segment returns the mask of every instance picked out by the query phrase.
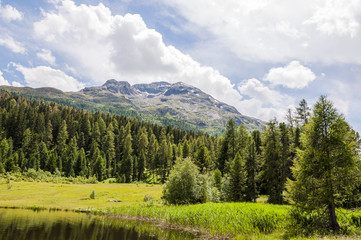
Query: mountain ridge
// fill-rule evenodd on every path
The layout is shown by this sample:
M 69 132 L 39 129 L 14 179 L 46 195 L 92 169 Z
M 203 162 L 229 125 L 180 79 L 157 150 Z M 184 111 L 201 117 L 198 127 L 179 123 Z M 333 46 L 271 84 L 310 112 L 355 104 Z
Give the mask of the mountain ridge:
M 130 116 L 135 117 L 141 120 L 150 121 L 158 124 L 176 127 L 187 130 L 204 131 L 212 135 L 219 135 L 225 130 L 225 125 L 229 118 L 233 118 L 238 125 L 243 124 L 250 130 L 261 130 L 264 124 L 261 120 L 243 115 L 234 107 L 219 101 L 208 94 L 193 86 L 182 82 L 170 83 L 164 81 L 160 82 L 137 84 L 132 85 L 126 81 L 118 81 L 114 79 L 109 79 L 102 86 L 87 87 L 77 92 L 66 92 L 53 88 L 39 88 L 19 87 L 1 86 L 0 88 L 23 95 L 29 96 L 35 98 L 53 101 L 78 108 L 82 108 L 93 112 L 97 111 L 101 111 Z

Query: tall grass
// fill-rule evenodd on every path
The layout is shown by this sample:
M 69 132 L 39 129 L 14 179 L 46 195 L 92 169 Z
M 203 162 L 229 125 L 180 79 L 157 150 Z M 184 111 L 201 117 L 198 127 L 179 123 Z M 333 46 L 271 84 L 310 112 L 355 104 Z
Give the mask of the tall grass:
M 283 206 L 267 204 L 243 203 L 208 203 L 204 204 L 177 206 L 164 206 L 142 207 L 136 206 L 107 208 L 103 213 L 110 214 L 116 214 L 126 216 L 136 216 L 140 218 L 150 218 L 155 220 L 162 221 L 187 227 L 197 228 L 204 231 L 207 231 L 212 234 L 229 235 L 246 234 L 269 233 L 282 228 L 283 224 L 288 213 L 289 206 Z

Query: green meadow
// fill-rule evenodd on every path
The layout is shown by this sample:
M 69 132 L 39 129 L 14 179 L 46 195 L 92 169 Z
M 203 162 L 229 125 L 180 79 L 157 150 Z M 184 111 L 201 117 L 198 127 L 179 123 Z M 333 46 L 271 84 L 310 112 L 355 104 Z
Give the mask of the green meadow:
M 7 183 L 3 182 L 0 186 L 0 207 L 16 207 L 23 208 L 35 206 L 65 210 L 90 209 L 93 208 L 100 209 L 110 207 L 129 206 L 138 204 L 143 201 L 145 195 L 151 196 L 155 199 L 161 198 L 162 189 L 162 185 L 134 184 L 110 184 L 106 183 L 90 184 L 62 184 L 39 182 L 15 182 Z M 90 195 L 94 189 L 95 193 L 95 199 L 90 199 Z M 109 200 L 117 200 L 116 202 Z
M 2 181 L 0 185 L 0 207 L 70 210 L 91 209 L 94 214 L 117 216 L 123 219 L 132 219 L 155 222 L 169 228 L 187 229 L 201 233 L 206 238 L 210 237 L 244 239 L 306 239 L 301 237 L 287 236 L 288 216 L 291 207 L 286 205 L 277 205 L 261 203 L 210 203 L 178 206 L 161 204 L 162 185 L 105 183 L 91 184 L 66 184 L 35 182 L 10 182 Z M 361 214 L 357 211 L 343 211 L 338 212 L 341 224 L 351 229 L 347 236 L 328 236 L 324 237 L 312 236 L 307 239 L 360 239 L 359 234 Z M 90 199 L 90 193 L 95 190 L 95 199 Z M 145 194 L 150 200 L 144 202 Z

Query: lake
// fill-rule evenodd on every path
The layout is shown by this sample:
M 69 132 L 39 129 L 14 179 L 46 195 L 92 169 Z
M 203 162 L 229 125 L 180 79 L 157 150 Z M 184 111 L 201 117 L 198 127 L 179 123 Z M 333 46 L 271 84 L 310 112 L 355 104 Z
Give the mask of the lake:
M 22 209 L 0 209 L 0 239 L 5 240 L 43 240 L 47 239 L 56 240 L 93 240 L 107 239 L 128 240 L 135 240 L 188 239 L 194 239 L 196 236 L 188 232 L 161 228 L 153 223 L 142 222 L 131 220 L 123 220 L 115 217 L 103 216 L 81 213 L 58 211 L 37 211 Z

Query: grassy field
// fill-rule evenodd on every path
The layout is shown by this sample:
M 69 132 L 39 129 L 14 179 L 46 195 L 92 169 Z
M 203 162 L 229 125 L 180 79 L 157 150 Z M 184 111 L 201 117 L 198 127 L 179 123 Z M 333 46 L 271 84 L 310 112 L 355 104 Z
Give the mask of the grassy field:
M 115 207 L 137 205 L 143 201 L 145 195 L 149 195 L 156 199 L 160 199 L 162 191 L 162 185 L 132 184 L 108 184 L 104 183 L 94 184 L 61 184 L 37 182 L 12 182 L 8 184 L 3 182 L 0 186 L 0 207 L 19 207 L 40 206 L 48 208 L 66 209 L 73 210 L 79 209 Z M 93 190 L 95 191 L 96 199 L 90 199 L 90 195 Z M 108 200 L 117 200 L 121 202 L 111 202 Z
M 0 181 L 0 207 L 39 208 L 70 210 L 85 209 L 93 209 L 92 211 L 99 214 L 114 215 L 124 218 L 149 220 L 154 221 L 158 224 L 168 225 L 172 228 L 195 229 L 209 236 L 235 237 L 237 239 L 279 239 L 284 238 L 287 231 L 287 219 L 290 206 L 259 203 L 213 203 L 179 206 L 162 206 L 157 203 L 162 193 L 162 185 L 101 183 L 97 184 L 61 184 L 37 182 L 10 182 Z M 361 219 L 360 212 L 353 213 L 343 210 L 342 217 L 343 224 L 348 224 L 353 227 L 360 228 L 361 223 L 352 225 L 352 215 L 356 214 L 357 219 Z M 361 239 L 356 234 L 349 236 L 342 236 L 322 237 L 316 236 L 310 239 Z M 155 204 L 147 204 L 143 201 L 145 194 L 153 197 Z M 90 199 L 90 193 L 95 190 L 96 199 Z M 121 202 L 112 202 L 108 200 L 117 200 Z M 298 237 L 295 239 L 307 239 Z

